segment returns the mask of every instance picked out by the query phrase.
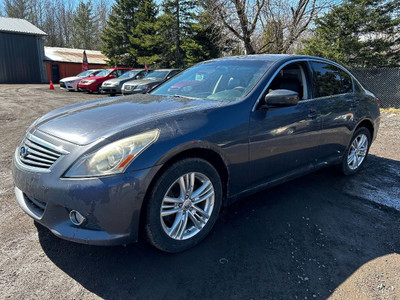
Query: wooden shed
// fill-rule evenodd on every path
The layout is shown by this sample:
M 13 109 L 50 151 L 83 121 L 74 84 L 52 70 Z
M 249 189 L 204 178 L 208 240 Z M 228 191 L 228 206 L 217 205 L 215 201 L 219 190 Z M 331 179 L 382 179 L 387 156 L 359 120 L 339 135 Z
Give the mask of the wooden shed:
M 45 57 L 47 76 L 48 80 L 52 80 L 53 83 L 58 83 L 60 79 L 67 77 L 74 76 L 82 71 L 83 49 L 62 48 L 54 47 L 45 47 L 44 51 L 45 53 Z M 103 55 L 100 51 L 86 50 L 86 54 L 88 59 L 88 63 L 89 69 L 98 69 L 107 67 L 107 57 Z

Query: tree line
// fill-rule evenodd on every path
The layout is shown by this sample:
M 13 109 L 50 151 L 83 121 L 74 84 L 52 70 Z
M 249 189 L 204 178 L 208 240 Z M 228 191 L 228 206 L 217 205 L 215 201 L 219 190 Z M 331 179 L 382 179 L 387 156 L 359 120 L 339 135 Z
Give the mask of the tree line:
M 4 0 L 4 11 L 6 16 L 22 18 L 26 19 L 47 33 L 45 45 L 52 46 L 101 50 L 109 59 L 110 63 L 129 66 L 170 67 L 185 67 L 207 59 L 230 55 L 273 53 L 297 53 L 321 56 L 352 67 L 398 66 L 400 62 L 400 0 L 342 0 L 333 2 L 328 0 L 164 0 L 156 2 L 152 0 L 93 0 L 76 2 L 72 0 Z
M 99 50 L 103 47 L 103 43 L 99 38 L 107 22 L 111 9 L 110 0 L 105 0 L 81 1 L 77 5 L 75 0 L 4 0 L 2 10 L 4 15 L 9 17 L 26 19 L 46 33 L 45 42 L 45 46 L 56 47 L 78 48 Z

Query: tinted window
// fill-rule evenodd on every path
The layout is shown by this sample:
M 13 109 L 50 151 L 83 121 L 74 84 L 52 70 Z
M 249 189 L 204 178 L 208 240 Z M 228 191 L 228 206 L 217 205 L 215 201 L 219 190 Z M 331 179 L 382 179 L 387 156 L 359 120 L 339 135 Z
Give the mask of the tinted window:
M 340 74 L 340 70 L 336 67 L 328 64 L 322 63 L 312 62 L 313 74 L 313 81 L 314 97 L 322 97 L 329 96 L 342 93 L 342 86 Z
M 352 80 L 349 74 L 348 74 L 342 70 L 340 70 L 340 74 L 342 83 L 342 93 L 351 93 L 353 90 L 352 84 Z

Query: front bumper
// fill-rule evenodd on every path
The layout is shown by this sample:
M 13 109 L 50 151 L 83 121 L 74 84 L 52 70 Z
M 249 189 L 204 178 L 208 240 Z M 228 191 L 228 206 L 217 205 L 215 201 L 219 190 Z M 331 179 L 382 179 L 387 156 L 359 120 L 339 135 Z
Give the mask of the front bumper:
M 77 91 L 78 89 L 77 87 L 78 83 L 76 82 L 61 82 L 60 80 L 60 87 L 61 89 Z
M 97 91 L 97 86 L 98 86 L 97 84 L 85 85 L 78 84 L 78 90 L 84 92 L 93 92 Z
M 140 213 L 145 194 L 152 178 L 161 166 L 157 166 L 146 169 L 107 177 L 88 179 L 64 179 L 53 173 L 37 173 L 18 169 L 14 159 L 12 170 L 15 186 L 15 193 L 18 204 L 25 212 L 39 223 L 50 229 L 56 236 L 79 243 L 98 245 L 114 245 L 130 243 L 137 241 L 138 236 Z M 86 222 L 79 226 L 74 225 L 70 220 L 69 213 L 72 209 L 79 212 L 86 218 Z
M 120 94 L 121 92 L 121 88 L 117 86 L 102 86 L 101 89 L 103 93 L 110 94 Z
M 124 95 L 137 94 L 144 94 L 148 91 L 144 90 L 137 91 L 133 90 L 122 90 L 122 94 Z

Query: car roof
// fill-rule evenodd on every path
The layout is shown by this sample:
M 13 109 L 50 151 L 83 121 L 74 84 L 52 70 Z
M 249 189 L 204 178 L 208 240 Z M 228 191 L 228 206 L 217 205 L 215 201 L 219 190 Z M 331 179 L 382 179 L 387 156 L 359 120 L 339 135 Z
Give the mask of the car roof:
M 156 69 L 152 71 L 168 71 L 171 72 L 169 71 L 181 70 L 179 69 Z
M 245 55 L 225 57 L 209 60 L 204 62 L 204 63 L 212 61 L 235 61 L 233 60 L 241 61 L 245 60 L 266 61 L 275 62 L 302 59 L 307 60 L 317 60 L 324 61 L 337 64 L 336 62 L 330 61 L 330 60 L 319 57 L 307 55 L 285 54 L 255 54 L 251 55 Z

